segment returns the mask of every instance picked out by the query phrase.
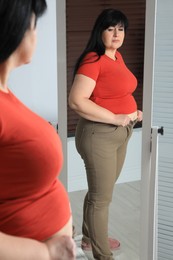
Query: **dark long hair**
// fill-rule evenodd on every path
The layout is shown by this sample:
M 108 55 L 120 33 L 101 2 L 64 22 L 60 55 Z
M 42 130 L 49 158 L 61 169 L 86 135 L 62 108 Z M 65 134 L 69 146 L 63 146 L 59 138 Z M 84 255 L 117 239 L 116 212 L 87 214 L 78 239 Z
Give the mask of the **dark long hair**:
M 74 70 L 74 77 L 83 60 L 86 55 L 90 52 L 94 52 L 97 54 L 95 62 L 96 61 L 105 53 L 105 48 L 104 44 L 102 40 L 102 34 L 104 30 L 111 26 L 115 26 L 119 24 L 123 25 L 126 32 L 128 25 L 128 20 L 124 13 L 118 10 L 114 9 L 104 9 L 100 14 L 96 20 L 89 39 L 87 44 L 84 50 L 77 60 Z
M 0 63 L 3 63 L 17 48 L 21 42 L 23 38 L 25 33 L 29 27 L 30 25 L 32 14 L 34 13 L 36 17 L 36 19 L 44 13 L 47 8 L 47 5 L 45 0 L 0 0 Z

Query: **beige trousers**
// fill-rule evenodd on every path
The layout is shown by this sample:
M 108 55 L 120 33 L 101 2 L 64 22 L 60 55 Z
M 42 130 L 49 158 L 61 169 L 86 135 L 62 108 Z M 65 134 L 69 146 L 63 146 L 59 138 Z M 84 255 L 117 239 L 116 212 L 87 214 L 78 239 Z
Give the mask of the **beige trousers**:
M 94 255 L 95 259 L 104 260 L 112 260 L 113 256 L 108 243 L 108 217 L 109 205 L 112 199 L 114 185 L 120 174 L 125 158 L 127 145 L 132 133 L 135 122 L 125 127 L 94 122 L 81 118 L 78 123 L 76 131 L 76 147 L 84 162 L 86 170 L 88 186 L 88 191 L 84 200 L 83 215 L 83 225 L 82 229 L 83 233 L 83 241 L 91 243 L 93 255 Z M 115 220 L 116 222 L 116 215 Z

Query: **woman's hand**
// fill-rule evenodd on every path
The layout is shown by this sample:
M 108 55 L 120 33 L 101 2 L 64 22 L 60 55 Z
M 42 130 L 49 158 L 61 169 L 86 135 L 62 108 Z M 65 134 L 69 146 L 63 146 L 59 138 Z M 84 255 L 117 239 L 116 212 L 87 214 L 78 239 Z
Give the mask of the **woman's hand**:
M 137 114 L 138 121 L 142 121 L 143 117 L 143 112 L 139 110 L 138 109 Z
M 128 125 L 130 123 L 131 119 L 128 115 L 124 114 L 116 114 L 115 117 L 115 123 L 114 124 L 116 125 L 123 126 L 123 127 Z
M 75 260 L 76 252 L 76 246 L 74 240 L 69 236 L 55 236 L 57 237 L 53 237 L 46 241 L 45 243 L 48 248 L 48 249 L 50 256 L 50 260 Z

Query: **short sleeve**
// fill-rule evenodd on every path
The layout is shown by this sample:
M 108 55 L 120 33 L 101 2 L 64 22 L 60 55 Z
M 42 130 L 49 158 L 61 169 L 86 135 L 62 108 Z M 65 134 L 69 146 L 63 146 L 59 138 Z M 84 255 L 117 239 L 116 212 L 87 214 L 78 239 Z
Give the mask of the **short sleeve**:
M 82 74 L 90 78 L 91 78 L 96 81 L 98 77 L 100 70 L 100 64 L 97 54 L 93 52 L 89 53 L 85 56 L 85 57 L 77 72 L 77 74 Z

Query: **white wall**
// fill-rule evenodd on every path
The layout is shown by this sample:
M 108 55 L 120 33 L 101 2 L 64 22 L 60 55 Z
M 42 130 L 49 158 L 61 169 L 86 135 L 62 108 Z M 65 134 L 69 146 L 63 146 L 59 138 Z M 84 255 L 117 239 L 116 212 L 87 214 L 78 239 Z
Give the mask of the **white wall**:
M 37 29 L 38 35 L 38 41 L 36 50 L 31 64 L 20 67 L 13 71 L 9 82 L 9 88 L 28 106 L 37 113 L 44 117 L 46 120 L 53 121 L 57 121 L 57 63 L 56 61 L 57 57 L 56 50 L 57 52 L 56 43 L 56 0 L 47 1 L 48 9 L 44 16 L 38 19 Z

